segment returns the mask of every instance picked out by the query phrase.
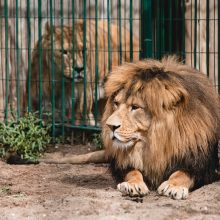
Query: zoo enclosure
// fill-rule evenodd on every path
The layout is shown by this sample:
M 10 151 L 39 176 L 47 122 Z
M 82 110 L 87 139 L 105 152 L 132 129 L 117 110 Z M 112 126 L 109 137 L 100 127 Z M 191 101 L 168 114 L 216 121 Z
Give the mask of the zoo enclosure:
M 56 128 L 60 127 L 63 135 L 66 127 L 74 128 L 100 130 L 100 119 L 103 107 L 100 96 L 100 77 L 99 54 L 103 54 L 105 76 L 112 70 L 112 58 L 117 57 L 117 65 L 121 65 L 124 61 L 134 61 L 134 56 L 137 52 L 139 59 L 149 57 L 161 59 L 164 55 L 176 54 L 187 64 L 199 69 L 209 76 L 214 86 L 219 90 L 220 32 L 220 7 L 217 0 L 173 0 L 141 0 L 137 1 L 131 0 L 44 0 L 28 0 L 24 1 L 18 0 L 0 0 L 1 15 L 0 22 L 0 38 L 1 42 L 0 49 L 0 72 L 1 76 L 0 89 L 0 117 L 7 122 L 11 117 L 20 117 L 27 111 L 38 111 L 40 119 L 44 117 L 46 112 L 51 112 L 53 136 L 56 132 Z M 62 70 L 60 79 L 56 79 L 57 69 L 55 55 L 57 50 L 54 40 L 55 36 L 53 30 L 51 36 L 51 48 L 43 48 L 42 41 L 45 31 L 46 22 L 52 28 L 58 27 L 62 30 L 60 39 L 62 56 L 61 61 Z M 84 90 L 78 88 L 75 69 L 77 61 L 75 57 L 78 52 L 77 45 L 75 24 L 82 19 L 82 57 L 83 69 L 80 84 Z M 65 26 L 72 26 L 72 31 L 70 52 L 72 57 L 72 73 L 70 78 L 66 77 L 64 71 L 64 39 L 63 30 Z M 45 50 L 51 50 L 50 81 L 44 79 L 43 55 Z M 32 57 L 35 50 L 39 52 L 39 64 L 37 80 L 33 81 L 33 74 Z M 89 123 L 87 115 L 89 84 L 92 95 L 92 112 L 94 119 L 94 124 Z M 31 83 L 35 83 L 37 91 L 37 109 L 33 109 Z M 45 102 L 44 83 L 50 83 L 50 97 L 49 108 Z M 94 33 L 90 38 L 89 43 L 93 37 L 94 43 L 93 47 L 88 47 L 88 30 L 93 21 L 94 27 Z M 93 71 L 88 65 L 88 59 L 93 60 L 94 76 L 90 82 L 88 76 Z M 83 99 L 81 112 L 77 113 L 80 98 Z M 113 48 L 113 39 L 112 34 L 117 38 L 117 47 Z M 71 97 L 67 97 L 66 87 L 71 89 Z M 116 33 L 112 33 L 113 25 L 117 26 Z M 138 39 L 138 46 L 134 47 L 134 39 Z M 103 28 L 98 25 L 104 20 Z M 105 41 L 105 47 L 99 46 Z M 35 47 L 38 41 L 39 47 Z M 126 54 L 130 54 L 125 60 Z M 60 103 L 57 102 L 60 95 Z M 69 104 L 66 99 L 70 99 Z M 101 32 L 103 36 L 99 37 Z M 59 89 L 59 95 L 56 94 Z

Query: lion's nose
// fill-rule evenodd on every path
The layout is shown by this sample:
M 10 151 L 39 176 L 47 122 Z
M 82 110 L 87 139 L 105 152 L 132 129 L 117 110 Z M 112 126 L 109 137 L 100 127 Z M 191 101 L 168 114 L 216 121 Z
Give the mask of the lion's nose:
M 113 132 L 121 126 L 121 122 L 120 119 L 117 114 L 114 114 L 112 115 L 107 119 L 106 124 Z
M 114 126 L 110 125 L 108 125 L 110 129 L 114 132 L 116 129 L 120 127 L 120 125 L 116 126 L 112 125 Z
M 84 70 L 84 67 L 82 66 L 76 66 L 75 65 L 74 70 L 79 73 Z

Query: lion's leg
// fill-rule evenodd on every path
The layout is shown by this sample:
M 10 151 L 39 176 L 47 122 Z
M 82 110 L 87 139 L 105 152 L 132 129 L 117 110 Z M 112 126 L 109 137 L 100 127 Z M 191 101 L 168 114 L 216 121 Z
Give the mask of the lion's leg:
M 86 93 L 87 97 L 87 121 L 89 125 L 93 126 L 95 125 L 95 121 L 94 116 L 92 112 L 93 102 L 92 88 L 91 86 L 87 86 L 87 95 Z
M 135 170 L 133 170 L 128 173 L 125 178 L 125 182 L 123 182 L 117 185 L 117 189 L 124 195 L 135 196 L 142 196 L 146 195 L 149 191 L 148 188 L 143 180 L 143 176 L 142 175 L 139 171 Z
M 168 180 L 162 183 L 157 190 L 160 195 L 168 196 L 173 198 L 174 199 L 185 199 L 188 197 L 189 189 L 191 189 L 194 185 L 194 179 L 189 176 L 190 175 L 183 171 L 176 171 L 170 176 Z

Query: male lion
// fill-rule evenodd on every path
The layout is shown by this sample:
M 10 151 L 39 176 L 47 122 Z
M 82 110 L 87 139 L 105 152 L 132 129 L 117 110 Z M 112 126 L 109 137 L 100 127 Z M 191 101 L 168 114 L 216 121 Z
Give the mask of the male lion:
M 55 106 L 59 109 L 61 109 L 61 101 L 63 98 L 61 90 L 62 86 L 62 71 L 65 77 L 64 82 L 65 108 L 68 116 L 70 113 L 72 108 L 76 107 L 76 119 L 79 120 L 82 118 L 84 110 L 84 91 L 86 91 L 86 116 L 87 124 L 91 125 L 95 124 L 92 112 L 95 90 L 95 80 L 97 83 L 97 99 L 103 98 L 104 96 L 102 87 L 106 76 L 110 69 L 120 64 L 120 62 L 130 61 L 130 39 L 129 31 L 123 28 L 122 30 L 121 45 L 122 50 L 120 55 L 118 50 L 120 43 L 118 26 L 114 24 L 110 24 L 110 35 L 108 35 L 108 24 L 106 21 L 99 21 L 97 30 L 98 34 L 97 41 L 98 49 L 97 64 L 98 73 L 96 78 L 96 64 L 95 60 L 96 56 L 96 33 L 95 22 L 91 20 L 86 22 L 86 34 L 84 35 L 84 25 L 83 20 L 77 20 L 74 25 L 74 32 L 72 26 L 68 25 L 51 27 L 47 23 L 41 39 L 36 45 L 33 51 L 32 59 L 31 80 L 31 89 L 32 105 L 34 110 L 39 110 L 39 78 L 39 64 L 42 63 L 42 93 L 43 107 L 48 108 L 48 104 L 50 105 L 52 97 L 52 88 L 54 88 L 55 102 Z M 139 56 L 139 42 L 137 38 L 133 36 L 133 60 L 138 60 Z M 86 67 L 83 64 L 83 52 L 86 52 Z M 52 80 L 52 60 L 54 60 L 54 80 Z M 108 45 L 110 45 L 111 62 L 109 67 L 109 60 Z M 72 82 L 73 70 L 75 74 L 74 79 L 75 81 L 74 92 Z M 84 83 L 84 72 L 86 68 L 86 85 Z M 42 62 L 40 59 L 40 50 L 42 55 Z M 86 45 L 84 45 L 84 37 L 86 38 Z M 73 92 L 75 93 L 74 100 L 72 96 Z M 76 106 L 71 106 L 73 101 Z M 110 37 L 110 42 L 108 42 L 108 36 Z M 54 50 L 52 54 L 52 43 Z
M 173 57 L 163 58 L 162 62 L 151 60 L 141 61 L 131 64 L 127 64 L 117 68 L 112 72 L 108 78 L 105 88 L 107 99 L 106 108 L 103 117 L 103 130 L 102 135 L 106 153 L 111 162 L 113 172 L 117 178 L 124 181 L 117 186 L 118 190 L 125 194 L 132 196 L 142 196 L 147 194 L 150 189 L 156 189 L 160 195 L 168 196 L 177 199 L 184 199 L 188 197 L 188 191 L 217 180 L 218 158 L 218 142 L 220 134 L 220 106 L 219 97 L 215 90 L 205 75 L 185 65 L 176 62 Z

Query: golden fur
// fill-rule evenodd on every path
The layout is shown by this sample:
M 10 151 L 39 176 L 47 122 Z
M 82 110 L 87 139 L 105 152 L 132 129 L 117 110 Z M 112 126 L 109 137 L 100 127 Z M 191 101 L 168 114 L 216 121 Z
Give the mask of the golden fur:
M 105 21 L 98 21 L 98 58 L 97 62 L 98 74 L 98 84 L 97 91 L 98 99 L 104 98 L 103 84 L 106 77 L 108 75 L 109 69 L 113 69 L 117 66 L 127 61 L 130 61 L 130 38 L 129 31 L 123 28 L 122 27 L 121 44 L 122 51 L 121 54 L 121 63 L 120 62 L 119 43 L 120 45 L 119 33 L 119 29 L 117 25 L 113 24 L 110 25 L 110 34 L 108 34 L 108 23 Z M 89 123 L 93 125 L 94 121 L 92 111 L 93 102 L 95 98 L 95 92 L 96 70 L 96 43 L 95 22 L 91 20 L 86 23 L 86 73 L 87 85 L 86 89 L 87 111 Z M 84 67 L 83 64 L 83 21 L 79 20 L 76 24 L 76 42 L 75 65 L 78 67 Z M 134 35 L 133 40 L 133 60 L 139 60 L 139 43 L 138 39 Z M 79 102 L 79 110 L 81 114 L 83 111 L 83 101 L 84 97 L 81 95 Z M 79 94 L 82 94 L 84 89 L 83 82 L 81 82 L 81 86 L 78 87 Z M 108 61 L 109 58 L 108 44 L 110 44 L 110 60 L 110 67 Z M 110 38 L 110 43 L 108 41 L 108 35 Z
M 176 178 L 176 182 L 184 180 L 189 188 L 197 187 L 203 184 L 213 181 L 218 164 L 217 149 L 220 127 L 220 106 L 218 94 L 204 74 L 198 72 L 190 67 L 177 62 L 173 57 L 163 58 L 162 62 L 154 60 L 147 60 L 121 66 L 114 70 L 109 76 L 105 88 L 107 98 L 107 102 L 102 122 L 103 126 L 102 136 L 107 155 L 112 161 L 113 171 L 120 177 L 124 178 L 129 170 L 138 170 L 143 174 L 145 182 L 151 188 L 157 188 L 163 181 L 168 179 L 175 171 L 182 170 L 181 177 Z M 126 188 L 124 184 L 118 188 Z
M 86 111 L 88 124 L 94 125 L 92 110 L 95 92 L 96 71 L 95 52 L 95 22 L 91 20 L 86 22 L 86 68 L 83 64 L 83 51 L 84 47 L 83 43 L 84 33 L 83 35 L 84 25 L 82 20 L 76 20 L 74 28 L 74 40 L 73 40 L 73 31 L 72 26 L 64 25 L 63 30 L 63 49 L 64 65 L 65 87 L 66 109 L 71 112 L 72 96 L 72 86 L 73 68 L 77 69 L 81 69 L 79 72 L 75 71 L 75 94 L 76 116 L 78 120 L 82 117 L 84 106 L 84 72 L 86 69 Z M 54 47 L 55 79 L 55 99 L 57 108 L 60 108 L 60 105 L 62 97 L 61 93 L 62 65 L 62 30 L 60 26 L 54 26 L 52 30 L 47 23 L 42 39 L 42 57 L 43 99 L 46 103 L 44 106 L 51 102 L 52 91 L 51 64 L 52 57 L 51 48 L 51 35 L 53 34 Z M 111 66 L 108 65 L 108 29 L 107 22 L 103 21 L 98 21 L 98 76 L 97 80 L 98 84 L 97 91 L 97 99 L 103 98 L 104 96 L 102 87 L 104 82 L 105 77 L 108 73 L 109 69 L 113 69 L 120 64 L 119 47 L 119 34 L 117 25 L 113 24 L 110 25 L 110 38 L 111 58 Z M 31 84 L 32 103 L 35 109 L 37 108 L 39 96 L 38 92 L 39 88 L 39 83 L 35 83 L 39 80 L 39 41 L 34 48 L 32 59 Z M 130 44 L 129 31 L 122 29 L 122 45 L 121 62 L 130 61 Z M 139 42 L 137 38 L 133 36 L 133 60 L 138 60 L 139 54 Z M 72 55 L 73 45 L 74 47 L 74 60 Z M 72 43 L 74 41 L 74 46 Z
M 41 84 L 42 88 L 42 103 L 43 111 L 51 111 L 52 89 L 53 87 L 54 89 L 56 108 L 61 109 L 61 103 L 62 97 L 61 93 L 62 83 L 62 61 L 63 63 L 63 70 L 64 76 L 69 76 L 72 72 L 72 65 L 73 61 L 72 56 L 72 42 L 71 29 L 67 26 L 63 26 L 63 52 L 61 44 L 62 35 L 61 28 L 56 26 L 52 28 L 47 24 L 46 24 L 44 32 L 41 39 L 37 43 L 33 50 L 32 57 L 31 74 L 30 78 L 31 84 L 31 93 L 32 107 L 35 111 L 40 109 L 39 105 L 40 96 L 39 89 Z M 71 97 L 71 81 L 65 79 L 65 96 L 67 100 Z M 52 62 L 54 62 L 54 82 L 52 82 Z M 40 64 L 41 62 L 42 74 L 41 79 L 43 84 L 38 83 L 40 82 Z M 53 53 L 52 50 L 52 46 L 51 37 L 53 34 Z M 67 102 L 66 108 L 70 108 L 70 102 Z M 40 53 L 42 57 L 40 60 Z M 63 62 L 62 59 L 62 53 L 63 55 Z

